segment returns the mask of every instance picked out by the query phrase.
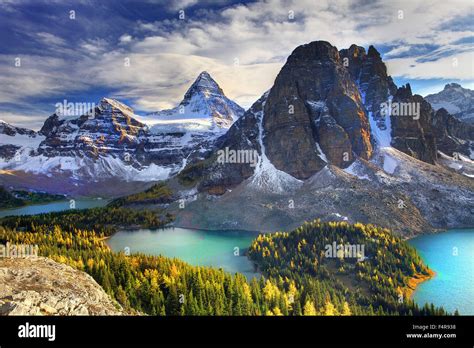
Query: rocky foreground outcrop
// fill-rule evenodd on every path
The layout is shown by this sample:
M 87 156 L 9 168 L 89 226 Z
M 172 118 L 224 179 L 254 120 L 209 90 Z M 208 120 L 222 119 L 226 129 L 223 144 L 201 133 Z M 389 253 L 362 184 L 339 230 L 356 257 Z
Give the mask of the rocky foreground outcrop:
M 50 259 L 42 257 L 30 257 L 26 258 L 0 258 L 0 315 L 124 315 L 123 309 L 111 299 L 92 277 L 67 265 L 58 263 Z

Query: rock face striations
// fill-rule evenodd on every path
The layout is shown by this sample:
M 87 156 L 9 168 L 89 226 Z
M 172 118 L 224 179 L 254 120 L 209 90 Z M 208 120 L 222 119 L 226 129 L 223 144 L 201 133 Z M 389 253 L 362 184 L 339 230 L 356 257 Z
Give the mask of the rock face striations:
M 268 158 L 277 168 L 299 179 L 306 179 L 323 168 L 327 162 L 343 167 L 348 166 L 352 161 L 354 154 L 368 160 L 372 153 L 369 124 L 359 92 L 347 69 L 343 66 L 338 50 L 327 42 L 319 41 L 298 47 L 291 55 L 277 77 L 265 103 L 263 127 L 265 144 Z
M 145 125 L 135 119 L 131 108 L 113 99 L 103 98 L 98 105 L 94 108 L 93 113 L 71 120 L 61 119 L 56 113 L 48 118 L 40 131 L 46 138 L 39 147 L 39 153 L 47 157 L 64 156 L 75 156 L 96 157 L 102 154 L 120 155 L 127 151 L 137 151 L 140 146 L 140 138 L 145 135 Z
M 26 258 L 0 258 L 0 309 L 0 315 L 125 315 L 120 305 L 113 301 L 95 281 L 92 277 L 85 273 L 43 257 L 30 257 Z
M 443 107 L 437 111 L 432 118 L 432 125 L 438 149 L 448 156 L 457 157 L 456 154 L 462 154 L 468 158 L 474 154 L 474 124 L 465 123 L 447 112 Z
M 398 89 L 393 99 L 393 102 L 405 109 L 406 114 L 391 116 L 392 140 L 392 146 L 401 151 L 413 157 L 425 162 L 432 164 L 436 163 L 437 154 L 437 150 L 432 123 L 433 111 L 429 103 L 424 100 L 420 95 L 412 95 L 411 86 L 408 84 Z
M 389 121 L 382 115 L 380 105 L 389 100 L 391 96 L 395 95 L 397 88 L 392 79 L 387 73 L 387 69 L 378 51 L 372 46 L 370 46 L 367 53 L 363 47 L 351 45 L 349 49 L 343 49 L 339 52 L 343 60 L 343 64 L 348 70 L 352 78 L 358 86 L 364 104 L 368 113 L 373 119 L 378 127 L 383 130 L 387 129 Z

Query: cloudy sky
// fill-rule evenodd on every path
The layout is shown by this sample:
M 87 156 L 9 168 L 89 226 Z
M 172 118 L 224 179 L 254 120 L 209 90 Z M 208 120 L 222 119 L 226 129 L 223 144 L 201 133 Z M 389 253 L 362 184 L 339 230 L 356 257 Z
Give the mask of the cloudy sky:
M 46 117 L 53 113 L 55 104 L 62 101 L 96 103 L 104 96 L 114 97 L 131 105 L 139 114 L 175 106 L 198 74 L 204 70 L 208 71 L 221 86 L 227 95 L 246 108 L 270 87 L 287 57 L 298 45 L 317 40 L 327 40 L 340 49 L 349 47 L 353 43 L 366 47 L 373 45 L 379 50 L 397 84 L 410 82 L 415 92 L 424 95 L 441 90 L 446 82 L 457 82 L 474 90 L 474 0 L 379 1 L 375 0 L 278 0 L 256 1 L 208 0 L 74 0 L 0 0 L 0 119 L 13 124 L 38 129 Z

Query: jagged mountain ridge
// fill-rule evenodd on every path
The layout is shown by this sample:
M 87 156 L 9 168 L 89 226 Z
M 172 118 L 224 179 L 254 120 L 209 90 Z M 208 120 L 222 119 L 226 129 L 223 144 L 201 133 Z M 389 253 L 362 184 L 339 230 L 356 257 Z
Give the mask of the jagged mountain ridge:
M 364 48 L 353 45 L 348 49 L 339 51 L 328 42 L 317 41 L 296 48 L 276 78 L 274 86 L 257 101 L 228 131 L 220 147 L 262 152 L 263 147 L 267 150 L 266 155 L 275 168 L 299 180 L 307 179 L 329 164 L 347 169 L 358 157 L 370 161 L 377 148 L 392 147 L 426 163 L 435 164 L 439 151 L 452 154 L 453 149 L 469 157 L 472 146 L 472 132 L 457 132 L 446 124 L 452 124 L 452 116 L 445 116 L 435 112 L 421 96 L 412 94 L 409 84 L 398 88 L 394 84 L 379 53 L 371 46 L 366 54 Z M 219 165 L 213 161 L 208 161 L 209 169 L 199 167 L 200 174 L 193 173 L 193 167 L 182 172 L 192 180 L 200 177 L 199 185 L 202 190 L 209 190 L 215 193 L 222 192 L 255 174 L 255 170 L 245 163 L 226 165 Z M 380 108 L 383 103 L 415 104 L 419 106 L 419 115 L 411 117 L 394 115 L 383 116 Z M 436 142 L 436 135 L 443 133 L 450 138 L 458 137 L 461 141 L 449 145 L 446 141 Z
M 450 83 L 445 85 L 444 89 L 438 93 L 427 95 L 425 98 L 436 111 L 443 108 L 458 119 L 464 122 L 472 124 L 474 123 L 474 91 L 463 87 L 456 83 Z
M 24 156 L 31 151 L 34 151 L 45 138 L 42 134 L 25 128 L 16 127 L 0 120 L 0 158 L 9 159 L 14 159 L 20 161 L 22 156 Z
M 130 181 L 145 181 L 162 180 L 180 171 L 189 162 L 203 158 L 211 150 L 216 139 L 224 134 L 234 120 L 241 116 L 243 109 L 225 96 L 222 90 L 207 72 L 202 72 L 189 89 L 180 105 L 186 105 L 191 113 L 167 118 L 163 124 L 163 113 L 146 118 L 150 123 L 142 122 L 130 107 L 114 99 L 104 98 L 91 112 L 76 118 L 66 118 L 55 113 L 48 118 L 39 132 L 29 131 L 28 136 L 39 139 L 36 143 L 25 149 L 10 146 L 16 140 L 11 131 L 1 138 L 4 144 L 0 149 L 0 155 L 3 159 L 1 168 L 51 176 L 55 173 L 68 175 L 77 180 L 89 179 L 95 181 L 105 178 L 119 178 Z M 18 158 L 18 150 L 22 150 L 21 158 Z M 21 130 L 21 134 L 27 134 L 26 130 Z M 168 123 L 172 117 L 172 126 Z
M 409 85 L 397 88 L 389 75 L 379 53 L 371 46 L 368 51 L 355 45 L 340 51 L 327 42 L 317 41 L 296 48 L 276 78 L 274 86 L 259 99 L 229 130 L 219 142 L 217 150 L 229 149 L 255 151 L 259 154 L 259 163 L 254 167 L 249 163 L 218 163 L 215 151 L 207 160 L 186 167 L 178 176 L 178 184 L 192 185 L 199 193 L 186 209 L 176 211 L 178 225 L 189 227 L 219 229 L 225 228 L 271 230 L 294 228 L 299 222 L 319 217 L 326 220 L 341 217 L 354 222 L 375 223 L 403 234 L 456 226 L 473 226 L 472 207 L 474 200 L 474 184 L 471 178 L 472 173 L 468 158 L 458 176 L 450 165 L 438 160 L 438 156 L 452 150 L 470 152 L 470 147 L 462 147 L 445 141 L 456 133 L 458 138 L 471 137 L 470 132 L 460 133 L 449 127 L 454 116 L 436 113 L 424 98 L 413 94 Z M 381 114 L 382 103 L 415 104 L 419 109 L 416 115 Z M 450 211 L 448 215 L 440 213 L 441 209 Z M 461 140 L 471 144 L 469 139 Z M 398 208 L 399 204 L 407 209 Z
M 176 224 L 180 226 L 215 229 L 239 229 L 262 230 L 289 229 L 300 225 L 302 221 L 312 219 L 359 221 L 391 228 L 397 233 L 412 234 L 437 228 L 473 226 L 474 186 L 473 180 L 474 166 L 462 156 L 462 165 L 445 155 L 451 151 L 470 152 L 472 132 L 457 127 L 453 116 L 443 110 L 434 111 L 421 96 L 413 95 L 409 85 L 396 88 L 378 52 L 372 46 L 367 50 L 355 45 L 341 51 L 326 42 L 315 42 L 296 48 L 275 80 L 275 85 L 267 92 L 228 129 L 218 126 L 213 120 L 200 127 L 193 114 L 174 114 L 170 113 L 173 125 L 148 126 L 133 115 L 133 110 L 113 100 L 103 99 L 92 119 L 87 114 L 75 120 L 64 120 L 52 116 L 40 133 L 46 138 L 33 155 L 27 163 L 33 168 L 43 168 L 45 163 L 32 163 L 31 159 L 41 159 L 51 153 L 58 154 L 48 159 L 72 158 L 76 162 L 63 164 L 67 168 L 82 160 L 79 168 L 87 168 L 89 177 L 106 167 L 108 177 L 151 182 L 159 178 L 158 171 L 166 168 L 167 172 L 161 173 L 178 197 L 187 199 L 185 210 L 172 204 L 169 209 L 177 215 Z M 218 163 L 217 151 L 225 148 L 258 152 L 258 161 L 254 167 L 249 163 Z M 418 118 L 381 115 L 380 105 L 387 102 L 420 104 Z M 132 164 L 127 164 L 118 156 L 133 152 Z M 200 80 L 188 95 L 198 95 L 203 85 Z M 210 113 L 200 118 L 209 121 Z M 151 175 L 143 170 L 143 165 L 151 171 Z M 88 187 L 98 188 L 88 181 Z M 110 158 L 117 160 L 111 166 Z M 136 170 L 130 175 L 130 166 Z

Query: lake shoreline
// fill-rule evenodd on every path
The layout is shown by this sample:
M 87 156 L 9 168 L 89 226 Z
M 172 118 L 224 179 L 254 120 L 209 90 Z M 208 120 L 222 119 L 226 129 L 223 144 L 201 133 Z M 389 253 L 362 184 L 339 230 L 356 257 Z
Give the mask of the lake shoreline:
M 76 198 L 68 197 L 63 199 L 46 202 L 38 202 L 30 203 L 20 206 L 16 207 L 4 208 L 0 209 L 0 219 L 9 216 L 20 216 L 24 215 L 28 216 L 44 214 L 54 212 L 61 212 L 71 210 L 70 205 L 70 201 L 74 199 L 76 206 L 85 204 L 85 207 L 77 207 L 72 210 L 82 210 L 106 206 L 109 202 L 108 200 L 96 197 L 82 198 Z M 52 209 L 48 209 L 48 207 L 55 207 Z M 62 206 L 59 208 L 55 208 L 60 205 Z M 33 212 L 27 211 L 33 209 Z M 89 206 L 92 202 L 93 206 Z M 38 210 L 37 208 L 43 208 Z
M 431 230 L 427 232 L 418 234 L 417 235 L 407 236 L 401 237 L 403 241 L 405 241 L 406 242 L 421 236 L 434 235 L 447 232 L 451 230 L 469 230 L 474 229 L 474 226 L 469 226 L 463 225 L 459 227 L 453 226 L 455 227 L 442 228 Z
M 416 291 L 420 284 L 424 282 L 434 278 L 437 274 L 436 272 L 430 269 L 428 269 L 428 275 L 419 273 L 410 278 L 404 292 L 405 297 L 410 299 L 413 300 Z
M 443 307 L 448 313 L 454 313 L 456 310 L 464 315 L 470 315 L 474 314 L 474 303 L 472 300 L 472 293 L 474 290 L 474 267 L 472 251 L 474 247 L 474 229 L 458 229 L 448 230 L 442 233 L 427 235 L 423 235 L 410 241 L 411 246 L 415 248 L 420 255 L 424 264 L 437 272 L 430 278 L 424 280 L 432 280 L 428 282 L 420 281 L 417 282 L 417 287 L 411 292 L 412 298 L 420 307 L 432 303 L 436 306 Z M 420 287 L 418 283 L 424 283 Z

